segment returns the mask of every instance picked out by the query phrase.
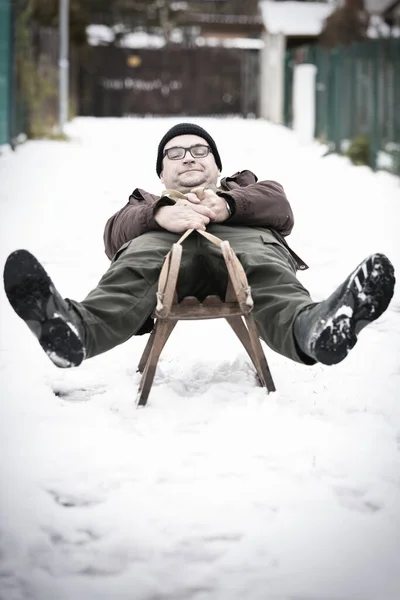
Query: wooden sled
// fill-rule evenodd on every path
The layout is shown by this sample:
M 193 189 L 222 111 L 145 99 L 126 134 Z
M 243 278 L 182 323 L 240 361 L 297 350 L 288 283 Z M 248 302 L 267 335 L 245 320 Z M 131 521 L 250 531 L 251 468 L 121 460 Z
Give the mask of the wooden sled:
M 228 241 L 223 241 L 206 231 L 197 232 L 221 248 L 228 272 L 228 284 L 224 302 L 217 296 L 209 296 L 201 303 L 194 297 L 186 297 L 178 304 L 176 288 L 182 253 L 182 242 L 195 230 L 191 229 L 184 234 L 167 255 L 159 277 L 156 308 L 154 313 L 155 323 L 139 363 L 138 370 L 142 375 L 138 389 L 137 406 L 146 405 L 152 385 L 160 355 L 178 320 L 191 320 L 225 318 L 245 348 L 255 368 L 259 385 L 265 387 L 269 393 L 276 390 L 264 352 L 261 345 L 255 322 L 251 314 L 253 302 L 246 275 L 242 266 Z

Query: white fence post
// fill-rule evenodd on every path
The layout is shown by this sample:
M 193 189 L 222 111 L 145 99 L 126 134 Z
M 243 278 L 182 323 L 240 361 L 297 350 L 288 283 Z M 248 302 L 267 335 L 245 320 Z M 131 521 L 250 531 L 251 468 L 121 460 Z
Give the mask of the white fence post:
M 260 58 L 261 62 L 260 69 L 260 117 L 269 120 L 274 123 L 279 124 L 283 124 L 284 90 L 284 78 L 285 48 L 286 46 L 284 34 L 266 34 L 263 36 L 264 46 L 260 53 Z
M 293 92 L 293 128 L 301 144 L 309 144 L 314 140 L 315 132 L 316 112 L 315 93 L 316 77 L 317 69 L 315 65 L 309 64 L 301 64 L 294 67 Z

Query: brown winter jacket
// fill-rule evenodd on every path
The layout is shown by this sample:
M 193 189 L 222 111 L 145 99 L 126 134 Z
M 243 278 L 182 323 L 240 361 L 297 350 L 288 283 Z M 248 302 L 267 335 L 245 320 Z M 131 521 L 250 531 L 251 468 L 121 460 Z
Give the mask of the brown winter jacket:
M 293 213 L 282 186 L 274 181 L 258 181 L 257 177 L 250 170 L 244 170 L 221 180 L 218 194 L 224 197 L 228 202 L 232 211 L 232 215 L 227 222 L 231 225 L 244 225 L 250 227 L 264 227 L 270 229 L 280 242 L 286 246 L 294 258 L 299 269 L 304 269 L 308 267 L 289 247 L 283 236 L 289 235 L 292 230 L 294 223 Z M 104 233 L 105 252 L 110 260 L 123 244 L 147 232 L 161 229 L 154 219 L 154 214 L 159 207 L 166 203 L 173 203 L 173 201 L 164 199 L 136 187 L 132 193 L 127 204 L 107 221 Z

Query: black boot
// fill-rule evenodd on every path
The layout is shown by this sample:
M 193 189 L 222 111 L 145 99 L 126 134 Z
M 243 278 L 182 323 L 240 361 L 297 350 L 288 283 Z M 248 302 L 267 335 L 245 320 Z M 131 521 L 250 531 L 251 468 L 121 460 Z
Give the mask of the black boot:
M 380 317 L 387 308 L 393 295 L 395 282 L 394 269 L 388 258 L 382 254 L 374 254 L 364 260 L 327 300 L 304 309 L 298 316 L 294 325 L 294 335 L 300 350 L 310 358 L 327 365 L 337 364 L 344 359 L 357 342 L 357 336 L 362 329 L 370 323 Z
M 62 368 L 78 366 L 85 357 L 84 339 L 84 325 L 82 319 L 69 303 L 60 296 L 51 280 L 42 266 L 34 256 L 25 250 L 17 250 L 9 255 L 4 268 L 4 285 L 9 302 L 19 317 L 23 319 L 39 341 L 43 349 L 55 365 Z

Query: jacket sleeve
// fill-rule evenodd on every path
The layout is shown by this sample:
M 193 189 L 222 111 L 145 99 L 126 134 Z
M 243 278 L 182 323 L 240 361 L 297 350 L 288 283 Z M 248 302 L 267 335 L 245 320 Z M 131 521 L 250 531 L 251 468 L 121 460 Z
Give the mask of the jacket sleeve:
M 154 208 L 160 197 L 145 193 L 140 190 L 136 189 L 131 195 L 127 204 L 107 221 L 104 232 L 105 253 L 110 260 L 122 245 L 149 231 L 161 229 L 154 219 Z
M 228 223 L 259 227 L 264 227 L 273 229 L 282 235 L 286 236 L 290 234 L 294 225 L 294 218 L 292 210 L 283 188 L 278 182 L 265 180 L 258 182 L 254 175 L 252 183 L 242 186 L 240 177 L 243 173 L 242 182 L 249 180 L 249 172 L 242 172 L 231 178 L 226 178 L 220 195 L 227 199 L 232 209 L 233 214 Z

